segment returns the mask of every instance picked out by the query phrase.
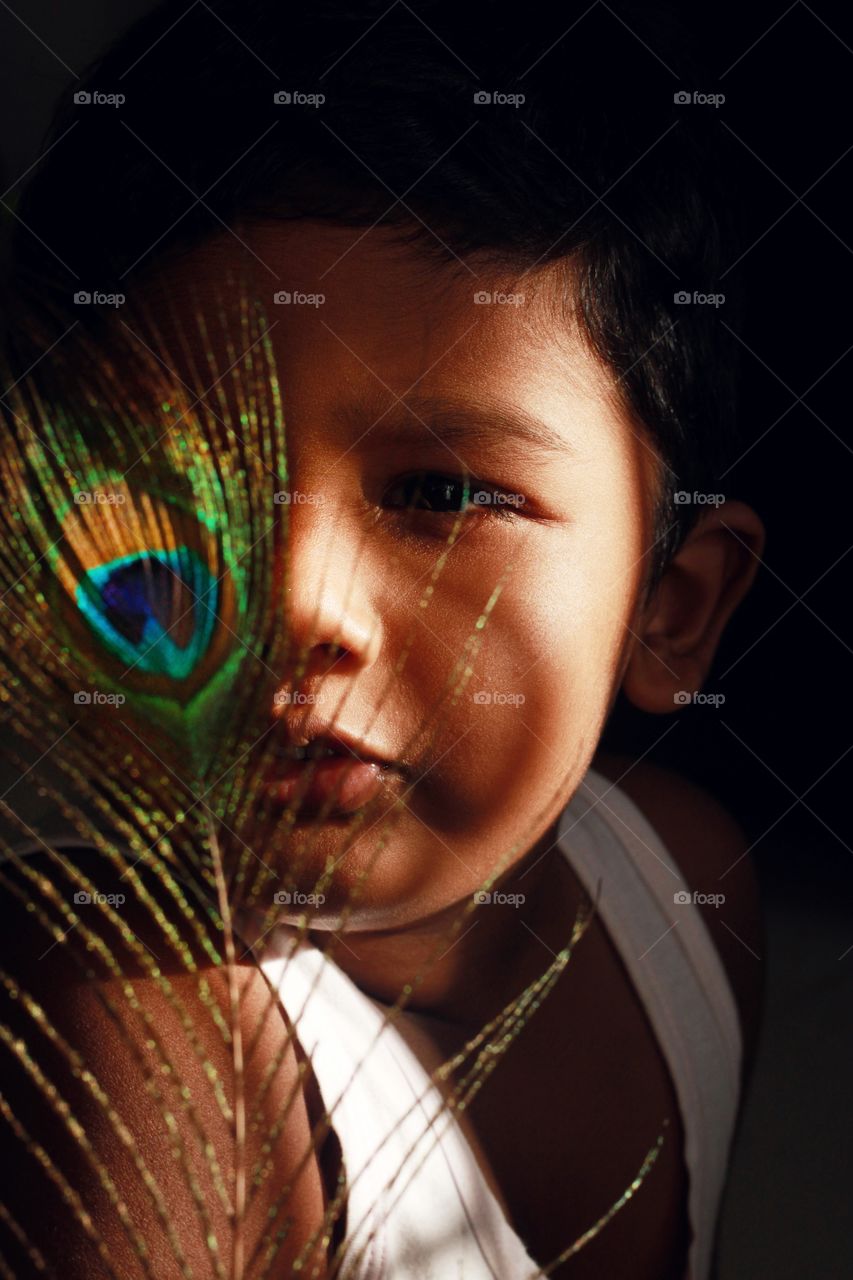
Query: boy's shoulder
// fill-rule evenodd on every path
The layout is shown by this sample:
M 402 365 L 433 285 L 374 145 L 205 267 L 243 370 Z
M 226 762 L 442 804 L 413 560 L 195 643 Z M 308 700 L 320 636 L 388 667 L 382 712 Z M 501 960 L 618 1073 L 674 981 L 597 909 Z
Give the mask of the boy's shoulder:
M 22 1128 L 17 1138 L 45 1149 L 51 1165 L 20 1157 L 21 1147 L 0 1163 L 0 1198 L 45 1256 L 48 1272 L 74 1280 L 106 1275 L 99 1243 L 103 1239 L 113 1262 L 108 1274 L 138 1280 L 155 1275 L 212 1274 L 212 1259 L 232 1251 L 233 1217 L 220 1192 L 224 1171 L 235 1168 L 234 1030 L 252 1047 L 242 1074 L 245 1097 L 254 1101 L 255 1124 L 245 1135 L 246 1163 L 267 1160 L 274 1174 L 256 1189 L 243 1222 L 246 1253 L 268 1243 L 270 1216 L 282 1211 L 280 1186 L 289 1187 L 290 1233 L 276 1257 L 284 1275 L 299 1254 L 325 1252 L 323 1211 L 332 1193 L 312 1145 L 323 1110 L 283 1009 L 258 968 L 240 956 L 232 970 L 207 958 L 200 940 L 205 930 L 215 947 L 222 940 L 202 910 L 193 915 L 199 932 L 181 928 L 179 915 L 166 912 L 170 897 L 140 862 L 134 870 L 165 913 L 163 924 L 121 871 L 94 848 L 64 849 L 67 876 L 45 850 L 4 862 L 0 874 L 3 928 L 0 932 L 0 966 L 8 980 L 0 986 L 0 1019 L 23 1052 L 4 1061 L 3 1095 Z M 73 899 L 74 924 L 60 910 L 77 890 L 71 876 L 76 868 L 94 891 L 114 899 L 109 913 L 99 908 L 88 891 Z M 55 1164 L 89 1211 L 90 1232 L 51 1172 Z M 99 1185 L 104 1170 L 130 1212 L 131 1232 Z M 85 1133 L 85 1145 L 71 1125 L 56 1122 L 60 1103 Z M 307 1260 L 306 1274 L 327 1274 L 320 1256 Z M 187 1266 L 180 1269 L 173 1249 L 176 1230 Z M 141 1176 L 144 1167 L 155 1173 L 153 1183 Z M 75 1054 L 88 1071 L 76 1069 Z
M 744 1068 L 748 1076 L 753 1060 L 760 1023 L 763 986 L 764 937 L 759 884 L 749 852 L 749 840 L 739 823 L 712 795 L 686 778 L 645 760 L 635 761 L 631 757 L 599 752 L 592 767 L 612 781 L 636 804 L 671 854 L 689 890 L 713 898 L 722 893 L 726 899 L 721 905 L 700 901 L 696 903 L 726 970 L 739 1011 L 744 1041 Z

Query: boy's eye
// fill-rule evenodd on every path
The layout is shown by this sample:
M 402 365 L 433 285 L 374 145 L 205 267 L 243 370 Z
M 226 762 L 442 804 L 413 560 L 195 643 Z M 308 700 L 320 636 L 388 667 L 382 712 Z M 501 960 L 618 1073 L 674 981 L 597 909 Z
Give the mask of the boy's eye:
M 486 514 L 509 517 L 514 515 L 523 499 L 520 495 L 508 495 L 473 478 L 453 477 L 439 473 L 420 471 L 400 479 L 386 492 L 385 500 L 388 505 L 441 514 L 457 514 L 468 511 L 478 511 Z

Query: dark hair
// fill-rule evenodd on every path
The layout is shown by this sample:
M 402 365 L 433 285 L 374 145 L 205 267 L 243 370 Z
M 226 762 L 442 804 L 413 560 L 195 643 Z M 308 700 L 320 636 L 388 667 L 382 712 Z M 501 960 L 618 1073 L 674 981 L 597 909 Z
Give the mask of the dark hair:
M 288 0 L 214 0 L 188 8 L 185 0 L 168 0 L 124 35 L 63 97 L 48 141 L 56 143 L 32 176 L 19 206 L 11 285 L 16 302 L 60 323 L 76 288 L 114 292 L 216 231 L 255 216 L 323 218 L 346 225 L 391 224 L 420 249 L 448 261 L 482 251 L 499 263 L 521 267 L 564 259 L 576 284 L 585 331 L 594 351 L 617 374 L 626 405 L 644 427 L 664 467 L 649 580 L 654 584 L 696 516 L 696 506 L 673 502 L 674 490 L 716 491 L 719 471 L 735 456 L 735 344 L 713 305 L 679 305 L 677 292 L 711 294 L 736 252 L 717 145 L 718 119 L 712 104 L 675 99 L 707 87 L 675 18 L 649 6 L 503 4 L 482 0 Z M 80 91 L 126 95 L 121 107 L 78 105 Z M 523 103 L 475 101 L 481 93 L 525 96 Z M 326 95 L 320 107 L 298 100 L 298 93 Z M 295 95 L 286 107 L 273 101 L 276 90 Z

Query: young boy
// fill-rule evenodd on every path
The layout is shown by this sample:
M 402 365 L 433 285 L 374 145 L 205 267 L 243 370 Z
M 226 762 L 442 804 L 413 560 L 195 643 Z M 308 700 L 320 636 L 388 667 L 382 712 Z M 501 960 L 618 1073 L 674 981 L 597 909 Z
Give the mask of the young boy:
M 692 1057 L 686 988 L 728 1017 L 736 1086 L 752 1061 L 760 997 L 760 924 L 755 883 L 741 829 L 707 793 L 648 762 L 603 756 L 597 745 L 619 689 L 643 711 L 669 715 L 706 681 L 722 631 L 755 576 L 765 540 L 758 516 L 742 501 L 704 502 L 734 451 L 732 351 L 713 307 L 678 299 L 710 294 L 728 252 L 702 120 L 679 117 L 665 65 L 678 53 L 669 30 L 635 15 L 525 13 L 524 25 L 498 7 L 322 5 L 299 15 L 247 0 L 198 9 L 166 3 L 115 46 L 84 83 L 105 93 L 126 85 L 126 105 L 84 118 L 69 100 L 55 133 L 79 126 L 44 162 L 20 208 L 36 249 L 21 245 L 18 285 L 54 316 L 67 285 L 39 254 L 70 264 L 81 284 L 109 295 L 137 289 L 158 319 L 169 373 L 203 394 L 195 369 L 207 355 L 224 371 L 244 305 L 222 287 L 231 278 L 267 305 L 287 424 L 290 490 L 313 498 L 291 504 L 289 585 L 281 621 L 309 661 L 299 683 L 309 712 L 277 700 L 276 720 L 285 745 L 336 737 L 404 808 L 379 859 L 366 837 L 349 846 L 312 921 L 311 939 L 373 1006 L 393 1006 L 507 850 L 516 850 L 497 887 L 411 995 L 399 1032 L 426 1068 L 438 1066 L 522 993 L 564 945 L 579 905 L 602 871 L 600 909 L 557 986 L 459 1122 L 478 1169 L 531 1260 L 543 1268 L 597 1221 L 634 1175 L 666 1116 L 672 1125 L 646 1184 L 555 1276 L 708 1277 L 714 1218 L 738 1100 L 702 1077 L 713 1057 Z M 122 1094 L 134 1064 L 91 990 L 69 980 L 55 957 L 32 979 L 51 1015 Z M 326 1169 L 295 1170 L 314 1104 L 307 1096 L 285 1133 L 274 1176 L 299 1178 L 291 1207 L 297 1244 L 309 1236 L 331 1193 Z M 465 694 L 444 712 L 439 740 L 411 749 L 497 582 L 501 584 Z M 331 821 L 292 831 L 298 890 L 308 894 L 341 846 L 340 826 Z M 142 1089 L 123 1098 L 123 1117 L 157 1176 L 171 1158 Z M 69 1220 L 53 1239 L 88 1276 L 104 1261 Z M 162 1227 L 141 1197 L 134 1203 L 163 1275 L 177 1274 Z M 98 1217 L 122 1276 L 141 1274 L 105 1200 Z M 173 1214 L 193 1241 L 195 1205 L 185 1179 L 166 1171 Z M 592 794 L 600 842 L 585 864 L 579 802 Z M 465 516 L 425 610 L 418 601 L 461 511 Z M 246 964 L 241 1017 L 251 1035 L 259 972 Z M 468 1240 L 432 1273 L 475 1275 Z M 270 1126 L 298 1070 L 293 1054 L 267 1103 Z M 700 1101 L 713 1096 L 713 1151 L 701 1148 Z M 93 1118 L 93 1141 L 120 1166 L 123 1153 Z M 36 942 L 22 917 L 10 947 L 20 959 Z M 166 1024 L 175 1013 L 141 982 L 152 1016 Z M 423 1252 L 416 1263 L 387 1265 L 386 1275 L 430 1274 Z M 130 926 L 156 952 L 156 930 L 143 912 Z M 200 1063 L 187 1051 L 180 1068 L 201 1095 Z M 198 1240 L 188 1254 L 194 1274 L 207 1275 L 208 1256 Z M 193 330 L 197 308 L 223 322 L 202 337 Z M 265 975 L 262 938 L 240 924 Z M 55 217 L 73 174 L 79 200 Z M 21 1192 L 12 1213 L 32 1222 L 33 1206 Z M 394 672 L 414 622 L 414 640 L 402 676 Z M 508 1255 L 492 1274 L 525 1275 Z M 211 1202 L 212 1221 L 226 1238 L 229 1219 Z M 262 1195 L 251 1230 L 264 1231 Z M 267 1062 L 279 1046 L 270 1027 Z

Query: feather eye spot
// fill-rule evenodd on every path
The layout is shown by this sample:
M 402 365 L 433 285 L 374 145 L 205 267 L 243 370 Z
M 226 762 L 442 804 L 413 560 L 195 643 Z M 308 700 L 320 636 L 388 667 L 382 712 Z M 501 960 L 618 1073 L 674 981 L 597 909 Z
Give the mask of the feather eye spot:
M 76 604 L 95 633 L 112 653 L 142 672 L 180 680 L 191 676 L 209 648 L 217 619 L 218 582 L 197 554 L 184 546 L 173 550 L 146 551 L 120 557 L 88 570 L 77 589 Z

